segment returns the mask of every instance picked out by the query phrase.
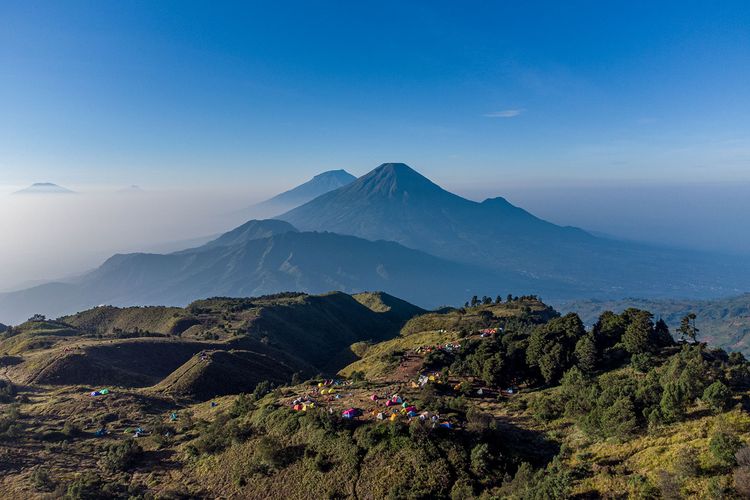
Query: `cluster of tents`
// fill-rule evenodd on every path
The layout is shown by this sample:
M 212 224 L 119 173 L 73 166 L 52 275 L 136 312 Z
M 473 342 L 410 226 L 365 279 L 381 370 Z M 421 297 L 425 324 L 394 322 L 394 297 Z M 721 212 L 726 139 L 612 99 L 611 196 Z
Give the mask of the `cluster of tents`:
M 308 397 L 303 397 L 295 399 L 292 403 L 292 409 L 295 411 L 306 411 L 316 407 L 315 401 Z
M 318 388 L 333 386 L 338 386 L 351 385 L 351 381 L 346 381 L 338 379 L 327 379 L 323 381 L 318 383 Z
M 489 336 L 494 335 L 498 333 L 503 331 L 503 329 L 498 327 L 494 327 L 496 328 L 490 328 L 480 329 L 478 332 L 482 338 Z
M 437 382 L 440 377 L 440 372 L 433 372 L 426 374 L 420 374 L 416 383 L 412 382 L 412 387 L 415 388 L 419 387 L 423 387 L 429 382 Z
M 461 348 L 461 343 L 446 343 L 446 344 L 431 346 L 419 346 L 415 351 L 416 353 L 421 354 L 427 354 L 434 351 L 438 351 L 443 350 L 450 353 L 455 351 Z
M 106 395 L 110 393 L 109 389 L 105 388 L 102 389 L 90 392 L 90 397 L 94 397 L 102 395 Z

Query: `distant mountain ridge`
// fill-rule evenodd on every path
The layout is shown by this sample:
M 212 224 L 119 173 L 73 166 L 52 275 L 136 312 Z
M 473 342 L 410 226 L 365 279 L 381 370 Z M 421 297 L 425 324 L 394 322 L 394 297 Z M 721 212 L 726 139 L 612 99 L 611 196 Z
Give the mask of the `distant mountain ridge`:
M 218 296 L 244 297 L 287 291 L 322 293 L 333 290 L 354 293 L 370 290 L 382 290 L 424 307 L 463 302 L 471 295 L 491 293 L 501 283 L 508 289 L 533 290 L 533 281 L 523 276 L 490 271 L 474 266 L 449 261 L 387 241 L 371 241 L 351 236 L 331 233 L 301 232 L 282 220 L 251 221 L 203 246 L 170 254 L 121 254 L 111 257 L 95 270 L 70 283 L 51 283 L 12 293 L 0 294 L 0 319 L 16 323 L 36 313 L 58 316 L 100 304 L 123 305 L 184 305 L 199 298 Z
M 352 293 L 378 288 L 423 307 L 460 304 L 473 295 L 496 294 L 538 294 L 555 301 L 583 298 L 609 299 L 631 296 L 708 298 L 746 292 L 750 279 L 749 262 L 705 254 L 683 252 L 595 237 L 581 229 L 556 225 L 540 219 L 500 197 L 474 202 L 447 191 L 404 164 L 389 162 L 353 182 L 332 190 L 272 220 L 251 220 L 201 246 L 166 254 L 137 253 L 113 256 L 94 271 L 64 283 L 50 283 L 11 293 L 0 294 L 0 322 L 18 322 L 35 313 L 57 316 L 105 303 L 116 305 L 182 305 L 207 296 L 248 296 L 290 291 L 319 293 L 336 290 Z
M 719 262 L 716 256 L 694 252 L 683 252 L 595 237 L 579 228 L 559 226 L 540 219 L 500 197 L 475 202 L 448 192 L 403 163 L 385 163 L 348 185 L 325 194 L 278 217 L 289 222 L 302 231 L 329 231 L 374 240 L 385 239 L 447 259 L 525 275 L 537 281 L 541 290 L 549 280 L 596 291 L 592 296 L 619 296 L 636 294 L 646 296 L 686 295 L 695 296 L 730 294 L 744 291 L 750 284 L 750 265 L 741 259 L 724 259 Z

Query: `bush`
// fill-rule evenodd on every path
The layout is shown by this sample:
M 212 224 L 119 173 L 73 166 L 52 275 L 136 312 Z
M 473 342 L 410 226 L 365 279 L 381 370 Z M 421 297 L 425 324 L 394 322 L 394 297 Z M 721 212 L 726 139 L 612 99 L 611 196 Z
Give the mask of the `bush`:
M 716 381 L 707 387 L 703 393 L 702 399 L 715 413 L 719 413 L 727 409 L 732 399 L 732 392 L 727 386 L 720 381 Z
M 284 465 L 286 461 L 284 450 L 280 443 L 274 438 L 270 436 L 262 436 L 255 444 L 255 450 L 260 460 L 264 463 L 271 467 L 278 468 Z
M 132 467 L 138 460 L 141 456 L 143 452 L 142 448 L 136 443 L 134 439 L 127 439 L 120 442 L 111 444 L 108 448 L 102 460 L 102 466 L 109 471 L 125 471 Z
M 713 434 L 709 442 L 709 449 L 715 458 L 724 465 L 730 466 L 736 463 L 735 454 L 742 448 L 742 441 L 735 435 L 724 431 L 720 431 Z
M 634 433 L 637 429 L 636 417 L 632 401 L 625 396 L 614 401 L 612 405 L 603 409 L 601 420 L 601 429 L 604 435 L 615 437 L 621 439 L 625 439 Z
M 51 477 L 47 469 L 43 467 L 39 467 L 34 470 L 31 476 L 31 480 L 33 488 L 37 491 L 43 492 L 47 492 L 55 490 L 56 483 Z
M 89 500 L 94 499 L 107 498 L 102 491 L 103 482 L 95 474 L 86 474 L 77 478 L 68 484 L 67 490 L 65 498 L 71 500 Z
M 252 398 L 257 401 L 261 399 L 272 391 L 273 386 L 269 380 L 263 380 L 257 384 L 252 394 Z
M 646 373 L 653 368 L 654 364 L 654 357 L 649 353 L 636 353 L 631 356 L 631 364 L 634 369 L 642 373 Z
M 8 403 L 12 401 L 16 394 L 16 389 L 14 385 L 10 382 L 5 380 L 0 379 L 0 403 Z
M 529 406 L 533 416 L 538 420 L 545 421 L 549 421 L 562 417 L 563 409 L 562 403 L 558 397 L 554 395 L 544 395 L 542 394 L 531 400 L 530 405 Z
M 17 404 L 14 404 L 9 406 L 4 415 L 0 416 L 0 438 L 13 439 L 17 438 L 21 435 L 23 428 L 19 421 L 20 415 Z
M 253 397 L 243 393 L 242 392 L 235 400 L 232 407 L 229 412 L 231 416 L 235 418 L 246 415 L 251 411 L 255 409 L 254 401 Z
M 477 477 L 482 478 L 488 474 L 492 466 L 492 457 L 487 443 L 480 443 L 471 450 L 471 470 Z

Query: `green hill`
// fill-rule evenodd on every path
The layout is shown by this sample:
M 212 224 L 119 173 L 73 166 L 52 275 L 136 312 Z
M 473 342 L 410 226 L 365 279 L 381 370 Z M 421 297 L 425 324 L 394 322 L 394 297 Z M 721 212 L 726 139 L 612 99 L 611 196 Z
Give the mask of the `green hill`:
M 608 498 L 742 498 L 750 489 L 750 363 L 739 353 L 728 354 L 705 344 L 675 344 L 666 326 L 647 311 L 631 309 L 620 314 L 604 313 L 589 330 L 575 313 L 562 316 L 533 296 L 408 316 L 417 309 L 385 294 L 371 293 L 354 297 L 336 293 L 320 296 L 294 294 L 246 299 L 217 298 L 199 301 L 177 314 L 202 321 L 182 332 L 192 338 L 174 336 L 117 338 L 113 324 L 172 326 L 150 307 L 139 322 L 137 311 L 106 310 L 98 316 L 88 311 L 59 322 L 35 320 L 5 339 L 32 334 L 58 339 L 56 345 L 23 350 L 0 371 L 6 378 L 27 363 L 52 362 L 38 373 L 46 374 L 62 360 L 72 363 L 79 378 L 66 384 L 34 381 L 0 384 L 0 437 L 3 471 L 0 495 L 11 498 L 71 497 L 76 498 L 496 498 L 527 499 Z M 166 349 L 195 344 L 201 347 L 151 386 L 108 386 L 108 394 L 91 396 L 104 369 L 158 379 L 160 366 L 178 361 Z M 340 368 L 339 378 L 306 377 L 318 366 L 346 358 L 355 362 Z M 72 340 L 83 348 L 67 352 L 60 349 Z M 309 362 L 308 374 L 293 376 L 300 366 Z M 75 330 L 72 323 L 97 326 L 87 331 Z M 98 360 L 87 372 L 83 367 L 85 358 Z M 358 410 L 350 419 L 343 416 L 352 407 Z
M 333 374 L 355 358 L 349 346 L 360 341 L 380 341 L 396 335 L 404 323 L 422 310 L 396 298 L 377 292 L 360 295 L 358 300 L 339 291 L 319 296 L 291 293 L 251 298 L 215 298 L 196 301 L 185 308 L 163 307 L 138 307 L 122 308 L 103 306 L 54 320 L 39 317 L 0 333 L 0 352 L 8 357 L 6 376 L 19 383 L 66 385 L 77 384 L 143 387 L 158 384 L 176 370 L 182 370 L 160 386 L 174 393 L 203 397 L 251 389 L 261 380 L 288 381 L 293 373 L 300 372 L 309 376 L 319 373 Z M 209 358 L 217 360 L 205 374 L 187 368 L 198 353 L 211 351 Z M 195 380 L 195 387 L 188 387 L 187 380 Z M 243 372 L 245 381 L 237 383 Z M 217 383 L 212 390 L 210 381 Z

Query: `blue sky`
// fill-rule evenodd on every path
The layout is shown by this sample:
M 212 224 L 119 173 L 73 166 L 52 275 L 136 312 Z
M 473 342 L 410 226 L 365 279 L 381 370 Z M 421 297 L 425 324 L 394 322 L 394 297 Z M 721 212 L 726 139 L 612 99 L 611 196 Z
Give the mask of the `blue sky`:
M 385 161 L 404 161 L 451 187 L 501 191 L 504 185 L 556 184 L 748 182 L 750 174 L 750 2 L 376 2 L 257 2 L 26 2 L 0 2 L 0 184 L 24 185 L 38 180 L 70 185 L 227 185 L 286 186 L 327 168 L 345 168 L 359 175 Z

